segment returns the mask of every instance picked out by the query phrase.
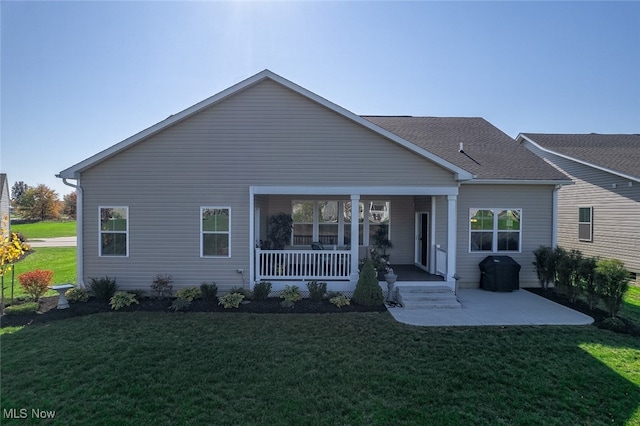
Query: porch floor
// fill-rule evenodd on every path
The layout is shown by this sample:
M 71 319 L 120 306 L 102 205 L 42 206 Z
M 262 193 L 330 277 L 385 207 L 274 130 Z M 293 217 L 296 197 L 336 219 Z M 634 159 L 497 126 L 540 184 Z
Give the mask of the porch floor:
M 442 276 L 431 274 L 418 267 L 414 265 L 395 265 L 394 263 L 393 267 L 394 273 L 398 275 L 398 282 L 425 281 L 444 281 L 444 278 Z

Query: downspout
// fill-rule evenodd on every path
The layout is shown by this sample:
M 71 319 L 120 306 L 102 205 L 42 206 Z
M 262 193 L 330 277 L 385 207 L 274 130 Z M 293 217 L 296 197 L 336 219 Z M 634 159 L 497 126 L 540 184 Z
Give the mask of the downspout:
M 62 178 L 64 184 L 75 189 L 77 193 L 76 207 L 77 235 L 77 283 L 80 288 L 88 288 L 84 282 L 83 261 L 83 228 L 82 224 L 83 212 L 83 188 L 79 185 L 79 179 L 76 179 L 78 184 L 69 183 L 66 178 Z M 61 176 L 57 175 L 58 179 Z
M 552 240 L 551 244 L 553 248 L 556 248 L 558 244 L 558 192 L 562 185 L 555 185 L 552 195 Z

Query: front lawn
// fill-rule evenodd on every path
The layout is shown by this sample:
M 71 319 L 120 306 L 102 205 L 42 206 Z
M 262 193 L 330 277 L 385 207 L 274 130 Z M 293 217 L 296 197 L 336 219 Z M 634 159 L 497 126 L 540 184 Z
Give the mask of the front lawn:
M 33 249 L 33 252 L 19 261 L 14 266 L 15 270 L 14 289 L 14 297 L 16 298 L 25 296 L 26 294 L 19 283 L 18 276 L 20 274 L 38 269 L 49 269 L 54 271 L 52 285 L 59 284 L 76 283 L 76 247 L 39 247 Z M 10 298 L 11 275 L 10 271 L 4 279 L 5 293 L 5 299 Z M 45 296 L 53 296 L 58 294 L 55 291 L 48 291 Z
M 2 409 L 56 410 L 56 424 L 237 424 L 392 425 L 407 424 L 462 425 L 530 424 L 569 425 L 640 424 L 640 339 L 590 327 L 517 327 L 419 328 L 396 323 L 388 313 L 310 314 L 270 314 L 113 312 L 6 330 L 1 339 Z
M 13 232 L 22 233 L 28 240 L 35 240 L 43 238 L 66 237 L 76 236 L 76 221 L 42 221 L 39 222 L 11 225 L 11 231 Z

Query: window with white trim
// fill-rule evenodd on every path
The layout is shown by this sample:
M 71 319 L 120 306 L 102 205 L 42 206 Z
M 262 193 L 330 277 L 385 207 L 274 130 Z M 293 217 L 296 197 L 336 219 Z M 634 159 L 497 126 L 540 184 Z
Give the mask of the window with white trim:
M 117 207 L 111 206 L 100 206 L 99 211 L 100 228 L 99 233 L 99 256 L 103 257 L 110 256 L 128 256 L 129 228 L 128 207 L 121 206 Z
M 230 239 L 231 229 L 230 225 L 231 221 L 229 207 L 201 207 L 201 257 L 230 257 Z
M 316 201 L 294 200 L 292 204 L 293 232 L 292 245 L 309 245 L 313 242 L 319 241 L 324 245 L 350 245 L 351 238 L 352 202 L 348 201 L 320 200 Z M 386 225 L 388 231 L 390 223 L 390 201 L 360 201 L 358 205 L 358 212 L 357 216 L 359 231 L 359 245 L 367 245 L 382 225 Z
M 591 242 L 593 238 L 593 211 L 592 207 L 579 207 L 578 218 L 578 237 L 579 241 Z
M 521 209 L 506 209 L 486 208 L 484 209 L 470 209 L 470 252 L 521 252 Z

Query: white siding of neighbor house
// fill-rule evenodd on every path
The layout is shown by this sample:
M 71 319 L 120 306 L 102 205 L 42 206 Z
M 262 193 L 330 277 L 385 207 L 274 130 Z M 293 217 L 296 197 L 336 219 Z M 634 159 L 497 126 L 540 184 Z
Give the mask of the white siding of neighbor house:
M 457 203 L 458 210 L 457 263 L 457 272 L 460 277 L 459 284 L 461 288 L 469 288 L 478 287 L 480 282 L 480 270 L 478 265 L 487 255 L 503 255 L 510 256 L 521 265 L 520 277 L 520 288 L 539 286 L 533 262 L 534 258 L 533 251 L 542 245 L 550 246 L 552 241 L 552 199 L 553 185 L 484 185 L 470 184 L 461 185 Z M 469 252 L 469 232 L 470 224 L 469 212 L 470 208 L 489 208 L 522 209 L 521 224 L 521 253 L 505 252 L 490 253 L 484 252 Z M 446 206 L 446 197 L 439 197 L 437 202 Z M 444 235 L 444 244 L 446 244 L 446 229 Z
M 585 255 L 602 258 L 616 258 L 622 260 L 628 270 L 640 275 L 640 183 L 633 181 L 630 187 L 628 179 L 551 154 L 546 153 L 527 143 L 527 147 L 565 173 L 574 181 L 574 185 L 564 186 L 559 190 L 558 199 L 559 208 L 558 221 L 558 245 L 566 249 L 578 249 Z M 593 217 L 592 242 L 578 240 L 578 207 L 592 207 Z
M 83 172 L 80 181 L 83 188 L 84 225 L 84 278 L 108 275 L 116 278 L 120 288 L 148 288 L 156 274 L 173 274 L 175 287 L 199 285 L 203 281 L 216 281 L 221 289 L 248 284 L 249 253 L 255 243 L 249 240 L 249 186 L 256 185 L 338 186 L 417 186 L 454 185 L 453 174 L 369 130 L 270 80 L 265 80 L 139 143 Z M 200 206 L 227 206 L 231 208 L 231 258 L 200 258 Z M 98 257 L 98 206 L 129 206 L 129 257 Z M 393 206 L 394 238 L 413 238 L 414 209 L 409 199 L 397 199 L 398 211 Z M 256 206 L 261 208 L 262 227 L 266 226 L 266 212 L 275 210 L 267 196 L 256 197 Z M 397 252 L 398 259 L 409 258 L 407 253 Z M 407 229 L 396 225 L 406 220 Z M 236 269 L 245 270 L 244 277 Z M 406 210 L 400 208 L 406 200 Z

